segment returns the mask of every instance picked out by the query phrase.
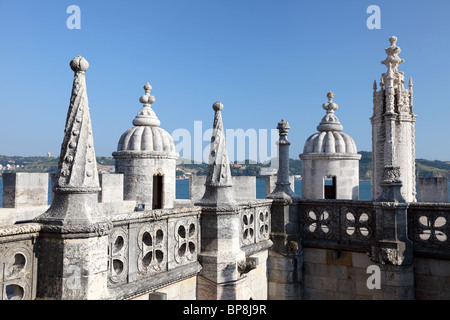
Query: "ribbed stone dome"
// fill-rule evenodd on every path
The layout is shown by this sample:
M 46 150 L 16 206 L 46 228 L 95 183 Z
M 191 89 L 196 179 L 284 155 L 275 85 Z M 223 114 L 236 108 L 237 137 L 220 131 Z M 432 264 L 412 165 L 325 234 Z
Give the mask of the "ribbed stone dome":
M 313 153 L 357 153 L 356 145 L 353 139 L 347 134 L 340 132 L 326 131 L 328 132 L 319 132 L 314 134 L 308 138 L 305 144 L 303 152 L 304 154 Z
M 160 122 L 151 106 L 156 101 L 155 97 L 150 94 L 152 88 L 150 84 L 148 83 L 144 86 L 145 94 L 140 97 L 139 101 L 144 105 L 132 122 L 134 126 L 121 135 L 117 149 L 117 153 L 112 154 L 119 155 L 128 152 L 139 152 L 147 153 L 161 152 L 164 156 L 176 157 L 178 156 L 175 150 L 175 146 L 171 135 L 163 129 L 159 127 Z
M 171 136 L 168 132 L 163 129 L 159 127 L 145 126 L 136 126 L 126 131 L 121 137 L 118 144 L 117 151 L 151 151 L 175 153 L 175 148 L 173 140 Z
M 304 147 L 303 154 L 320 153 L 325 153 L 330 154 L 335 153 L 344 154 L 342 153 L 351 154 L 356 154 L 357 152 L 356 145 L 353 139 L 349 135 L 342 132 L 343 128 L 335 114 L 334 111 L 338 109 L 338 105 L 333 102 L 334 94 L 330 91 L 327 95 L 328 99 L 327 103 L 323 104 L 323 108 L 327 112 L 320 123 L 317 128 L 318 132 L 309 137 L 306 142 Z

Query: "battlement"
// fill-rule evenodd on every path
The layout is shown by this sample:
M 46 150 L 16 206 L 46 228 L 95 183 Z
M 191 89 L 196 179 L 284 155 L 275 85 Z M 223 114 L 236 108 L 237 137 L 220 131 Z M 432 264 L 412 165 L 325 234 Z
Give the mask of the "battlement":
M 55 185 L 56 173 L 3 173 L 3 206 L 0 210 L 0 226 L 14 225 L 16 222 L 30 221 L 47 210 L 54 196 L 51 186 Z M 99 204 L 108 215 L 117 212 L 121 212 L 134 211 L 136 202 L 124 200 L 123 193 L 123 174 L 99 174 L 100 190 L 98 197 Z
M 418 202 L 428 202 L 447 203 L 449 202 L 448 183 L 448 179 L 444 177 L 428 177 L 420 178 L 420 176 L 417 180 L 417 198 Z
M 3 208 L 20 208 L 29 207 L 44 206 L 48 204 L 48 173 L 3 173 Z

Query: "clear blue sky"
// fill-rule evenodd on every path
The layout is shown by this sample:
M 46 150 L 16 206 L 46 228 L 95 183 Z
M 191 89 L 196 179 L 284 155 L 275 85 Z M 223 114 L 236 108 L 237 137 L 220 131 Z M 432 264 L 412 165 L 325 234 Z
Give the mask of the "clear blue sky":
M 421 1 L 333 0 L 302 1 L 298 0 L 244 0 L 66 1 L 40 1 L 0 0 L 0 155 L 44 156 L 50 151 L 55 157 L 59 154 L 74 74 L 67 64 L 76 55 L 83 55 L 90 63 L 87 80 L 96 156 L 110 156 L 116 149 L 121 134 L 132 126 L 131 122 L 141 107 L 138 100 L 147 81 L 153 86 L 152 94 L 157 98 L 154 108 L 163 128 L 171 133 L 180 127 L 192 131 L 194 121 L 203 121 L 204 127 L 213 125 L 213 102 L 219 100 L 224 104 L 223 119 L 226 128 L 271 129 L 284 117 L 290 124 L 291 158 L 297 159 L 307 138 L 314 133 L 325 112 L 321 107 L 329 90 L 333 91 L 339 108 L 336 114 L 344 127 L 344 132 L 352 136 L 360 151 L 371 151 L 372 84 L 387 69 L 380 63 L 386 56 L 384 49 L 389 46 L 388 38 L 396 34 L 404 62 L 399 69 L 414 80 L 416 124 L 416 157 L 450 161 L 449 139 L 450 135 L 448 96 L 450 84 L 450 0 Z M 81 30 L 70 30 L 66 27 L 67 7 L 73 4 L 81 8 Z M 366 11 L 371 4 L 381 8 L 381 30 L 369 30 L 365 23 L 370 16 Z

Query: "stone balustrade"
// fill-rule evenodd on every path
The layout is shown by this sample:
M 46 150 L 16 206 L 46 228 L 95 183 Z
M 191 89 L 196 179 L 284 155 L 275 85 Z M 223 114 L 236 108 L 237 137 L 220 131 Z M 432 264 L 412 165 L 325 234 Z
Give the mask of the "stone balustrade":
M 116 214 L 111 216 L 114 228 L 109 234 L 108 257 L 108 285 L 114 298 L 119 299 L 127 298 L 153 291 L 160 286 L 194 276 L 198 273 L 200 266 L 196 259 L 199 251 L 199 219 L 201 208 L 197 207 L 186 208 L 166 209 L 147 211 L 139 211 L 123 214 Z
M 380 238 L 376 231 L 380 229 L 381 208 L 390 204 L 381 202 L 340 200 L 301 200 L 299 214 L 304 246 L 311 247 L 333 248 L 364 252 L 370 252 L 370 249 Z M 413 243 L 415 252 L 425 253 L 429 255 L 440 256 L 444 255 L 450 257 L 449 243 L 450 239 L 450 203 L 407 203 L 408 227 L 408 237 Z
M 240 208 L 240 214 L 241 228 L 240 241 L 241 247 L 246 254 L 248 256 L 257 251 L 268 248 L 273 244 L 270 240 L 271 222 L 271 208 L 272 200 L 253 200 L 246 202 L 241 202 L 239 206 Z
M 367 201 L 337 200 L 300 200 L 300 223 L 303 236 L 304 245 L 332 245 L 362 250 L 370 250 L 370 246 L 376 238 L 376 207 L 373 202 Z
M 450 255 L 450 203 L 410 203 L 408 210 L 408 223 L 409 237 L 414 243 L 416 252 L 441 253 L 441 254 L 446 252 L 449 257 Z

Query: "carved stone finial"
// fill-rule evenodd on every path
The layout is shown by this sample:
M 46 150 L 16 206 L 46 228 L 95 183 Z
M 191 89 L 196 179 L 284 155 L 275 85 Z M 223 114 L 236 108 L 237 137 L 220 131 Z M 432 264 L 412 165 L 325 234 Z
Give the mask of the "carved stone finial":
M 283 119 L 278 123 L 278 124 L 277 128 L 279 132 L 280 135 L 287 135 L 290 128 L 289 123 Z
M 143 107 L 133 121 L 133 125 L 138 126 L 151 126 L 156 127 L 160 125 L 160 122 L 156 115 L 151 106 L 156 100 L 156 98 L 150 94 L 151 90 L 152 90 L 152 86 L 147 82 L 144 86 L 145 94 L 140 97 L 139 100 L 143 105 Z
M 325 111 L 326 109 L 326 114 L 317 128 L 319 132 L 330 131 L 341 131 L 344 129 L 343 128 L 339 121 L 337 117 L 335 116 L 334 111 L 338 109 L 338 105 L 337 104 L 333 102 L 334 97 L 334 93 L 330 91 L 327 95 L 328 101 L 328 102 L 323 104 L 322 106 Z
M 328 113 L 334 113 L 334 111 L 338 109 L 338 105 L 337 104 L 333 102 L 334 96 L 335 96 L 333 92 L 332 93 L 331 91 L 327 94 L 328 102 L 323 104 L 323 110 L 324 108 L 327 112 Z
M 213 107 L 212 105 L 214 111 L 222 111 L 223 109 L 223 105 L 220 101 L 216 101 L 213 105 Z
M 80 56 L 78 56 L 71 60 L 70 65 L 71 69 L 75 72 L 84 72 L 88 70 L 89 66 L 89 64 L 86 59 Z
M 329 100 L 329 102 L 332 102 L 334 97 L 335 96 L 333 92 L 329 91 L 327 95 L 327 97 Z
M 375 79 L 373 85 L 373 90 L 376 91 L 377 89 L 377 83 Z
M 148 83 L 144 86 L 145 94 L 140 97 L 139 101 L 144 104 L 153 104 L 155 101 L 156 100 L 154 96 L 150 95 L 151 89 L 152 91 L 152 86 L 147 82 Z
M 393 74 L 398 73 L 398 67 L 402 62 L 403 64 L 404 60 L 397 56 L 401 53 L 401 48 L 396 45 L 397 39 L 397 37 L 393 36 L 389 39 L 391 46 L 385 49 L 386 53 L 388 56 L 385 60 L 380 63 L 385 64 L 388 69 L 388 74 L 395 73 Z
M 410 77 L 409 82 L 409 88 L 411 89 L 413 86 L 413 82 L 412 77 Z
M 395 45 L 397 41 L 397 37 L 395 36 L 391 36 L 389 39 L 389 40 L 391 44 L 391 46 L 395 46 Z

